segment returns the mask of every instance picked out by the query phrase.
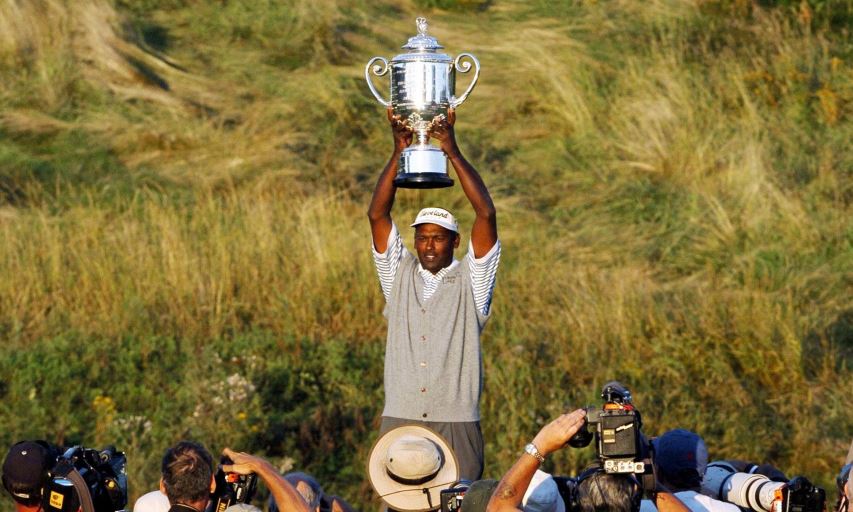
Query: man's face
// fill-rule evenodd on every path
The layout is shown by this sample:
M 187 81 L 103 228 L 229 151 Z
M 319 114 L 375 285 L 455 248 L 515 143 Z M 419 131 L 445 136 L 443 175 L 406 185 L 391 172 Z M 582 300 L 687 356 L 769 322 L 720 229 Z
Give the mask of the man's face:
M 434 274 L 452 263 L 454 250 L 459 244 L 459 237 L 457 233 L 435 224 L 419 224 L 415 230 L 415 247 L 421 266 L 428 271 Z

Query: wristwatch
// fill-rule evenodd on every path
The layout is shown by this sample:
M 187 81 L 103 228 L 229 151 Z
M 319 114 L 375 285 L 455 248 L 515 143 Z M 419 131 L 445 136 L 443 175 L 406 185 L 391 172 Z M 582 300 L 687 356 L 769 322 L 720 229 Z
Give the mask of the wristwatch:
M 528 443 L 524 448 L 525 453 L 526 453 L 537 459 L 540 464 L 544 462 L 545 458 L 538 449 L 533 443 Z

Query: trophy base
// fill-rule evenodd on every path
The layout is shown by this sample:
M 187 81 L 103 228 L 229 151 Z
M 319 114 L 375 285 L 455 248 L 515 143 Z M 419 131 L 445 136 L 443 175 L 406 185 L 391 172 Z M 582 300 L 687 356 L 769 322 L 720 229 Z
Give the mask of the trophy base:
M 455 182 L 445 173 L 436 173 L 431 172 L 427 173 L 401 173 L 396 176 L 394 180 L 394 185 L 400 188 L 421 189 L 446 188 L 452 186 Z
M 400 156 L 399 171 L 394 181 L 396 187 L 423 189 L 451 187 L 454 182 L 447 174 L 447 158 L 441 150 L 427 144 L 419 144 L 405 149 Z

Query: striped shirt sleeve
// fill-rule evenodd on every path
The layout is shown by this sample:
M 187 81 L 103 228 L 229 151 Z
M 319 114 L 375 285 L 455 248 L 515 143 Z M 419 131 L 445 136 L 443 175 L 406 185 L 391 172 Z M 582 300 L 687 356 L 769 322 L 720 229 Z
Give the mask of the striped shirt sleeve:
M 486 255 L 480 258 L 475 258 L 473 247 L 470 241 L 467 256 L 474 297 L 475 306 L 484 315 L 488 315 L 490 308 L 496 277 L 497 270 L 500 258 L 501 246 L 499 239 Z
M 390 294 L 397 270 L 404 255 L 405 251 L 401 237 L 395 224 L 392 223 L 392 227 L 389 236 L 386 251 L 383 253 L 378 253 L 371 242 L 371 246 L 375 265 L 381 286 L 386 302 L 390 299 Z

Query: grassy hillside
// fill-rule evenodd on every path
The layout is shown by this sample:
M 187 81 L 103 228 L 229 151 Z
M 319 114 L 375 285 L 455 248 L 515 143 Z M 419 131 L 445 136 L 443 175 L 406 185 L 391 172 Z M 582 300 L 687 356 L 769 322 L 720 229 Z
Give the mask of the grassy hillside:
M 0 446 L 39 436 L 59 443 L 114 444 L 128 452 L 132 499 L 156 486 L 161 451 L 183 436 L 198 439 L 215 451 L 227 446 L 265 454 L 281 466 L 314 472 L 329 490 L 365 509 L 375 508 L 364 469 L 382 406 L 383 300 L 371 262 L 366 208 L 373 185 L 392 148 L 384 113 L 364 85 L 363 66 L 374 55 L 392 57 L 415 31 L 414 17 L 427 15 L 433 33 L 452 55 L 470 50 L 482 63 L 481 81 L 458 113 L 457 135 L 463 150 L 483 175 L 497 203 L 503 254 L 491 320 L 483 338 L 486 379 L 482 415 L 487 447 L 486 476 L 499 477 L 542 424 L 568 406 L 595 402 L 601 384 L 616 377 L 631 387 L 650 435 L 681 426 L 703 434 L 713 456 L 767 461 L 820 482 L 834 501 L 834 481 L 853 432 L 850 398 L 853 351 L 853 55 L 850 2 L 838 0 L 790 2 L 724 0 L 572 1 L 429 0 L 411 1 L 8 0 L 0 4 Z M 400 191 L 394 213 L 401 225 L 426 204 L 446 205 L 469 227 L 473 217 L 459 186 L 438 191 Z M 592 450 L 566 450 L 547 464 L 568 475 L 593 458 Z

